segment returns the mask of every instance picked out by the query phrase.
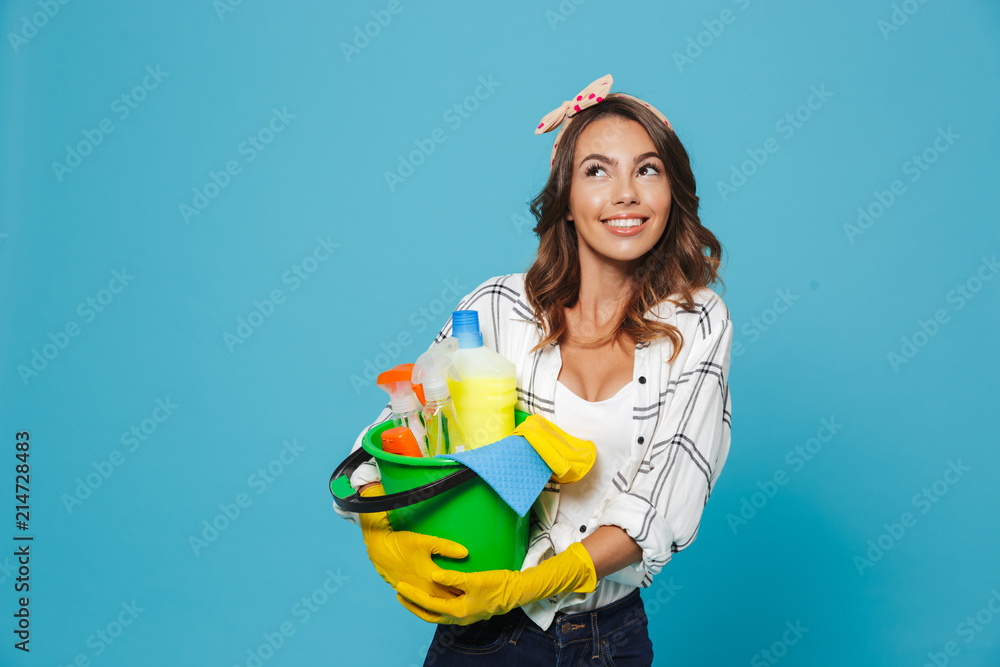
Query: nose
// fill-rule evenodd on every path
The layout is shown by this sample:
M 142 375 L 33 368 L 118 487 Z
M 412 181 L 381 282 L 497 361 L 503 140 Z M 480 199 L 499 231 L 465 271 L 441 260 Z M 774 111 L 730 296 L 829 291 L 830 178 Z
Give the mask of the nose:
M 637 203 L 638 199 L 637 189 L 635 185 L 634 181 L 630 175 L 626 175 L 615 179 L 613 195 L 615 205 L 625 205 Z

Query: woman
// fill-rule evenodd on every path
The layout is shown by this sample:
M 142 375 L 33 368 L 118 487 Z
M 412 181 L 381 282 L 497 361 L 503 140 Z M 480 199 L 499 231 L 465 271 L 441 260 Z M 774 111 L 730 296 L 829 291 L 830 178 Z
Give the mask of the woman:
M 663 115 L 647 103 L 622 93 L 608 93 L 613 79 L 606 75 L 544 117 L 535 134 L 562 126 L 554 144 L 549 181 L 532 204 L 540 246 L 529 271 L 489 279 L 460 301 L 458 308 L 478 310 L 485 343 L 516 363 L 519 410 L 544 416 L 566 432 L 596 443 L 598 464 L 579 482 L 565 485 L 550 484 L 535 503 L 528 552 L 521 572 L 500 571 L 466 574 L 436 568 L 429 553 L 462 554 L 462 546 L 405 532 L 387 537 L 387 524 L 365 530 L 370 556 L 406 608 L 423 619 L 439 624 L 425 664 L 541 665 L 582 663 L 651 665 L 652 649 L 638 588 L 649 586 L 670 557 L 694 541 L 706 501 L 728 454 L 730 439 L 729 354 L 733 331 L 727 307 L 709 285 L 717 281 L 722 246 L 699 221 L 695 182 L 686 152 Z M 371 469 L 351 480 L 358 488 L 375 480 Z M 451 334 L 448 320 L 434 342 Z

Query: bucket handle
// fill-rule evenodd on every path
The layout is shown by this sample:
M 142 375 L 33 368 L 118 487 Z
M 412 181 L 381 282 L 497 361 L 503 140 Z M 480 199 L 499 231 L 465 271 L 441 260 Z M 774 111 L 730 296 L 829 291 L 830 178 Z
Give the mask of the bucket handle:
M 343 510 L 356 513 L 367 513 L 396 510 L 431 498 L 453 489 L 473 479 L 477 476 L 473 470 L 467 467 L 427 484 L 405 491 L 381 496 L 363 497 L 356 491 L 351 494 L 339 495 L 334 487 L 350 488 L 349 478 L 360 465 L 373 457 L 362 448 L 358 448 L 339 465 L 330 477 L 330 489 L 336 503 Z

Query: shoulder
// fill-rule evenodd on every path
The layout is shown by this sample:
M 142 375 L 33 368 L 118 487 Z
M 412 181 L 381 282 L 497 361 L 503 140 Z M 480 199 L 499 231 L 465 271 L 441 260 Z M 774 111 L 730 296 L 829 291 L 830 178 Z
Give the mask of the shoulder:
M 519 328 L 521 320 L 532 321 L 531 311 L 524 296 L 524 274 L 504 274 L 495 276 L 483 281 L 466 294 L 458 303 L 454 310 L 472 310 L 478 312 L 480 330 L 483 336 L 484 345 L 510 358 L 510 352 L 506 350 L 510 336 L 510 332 Z M 451 317 L 439 337 L 440 339 L 451 332 Z
M 720 295 L 710 288 L 702 286 L 692 294 L 693 300 L 692 308 L 687 309 L 668 300 L 662 301 L 650 311 L 649 315 L 675 326 L 686 336 L 695 333 L 700 340 L 720 333 L 731 327 L 731 317 L 728 307 Z M 675 294 L 669 298 L 679 299 L 679 295 Z
M 519 294 L 523 292 L 524 284 L 524 273 L 510 273 L 494 276 L 483 281 L 470 292 L 470 295 L 478 295 L 482 293 L 498 293 Z
M 698 315 L 701 320 L 720 323 L 731 320 L 729 309 L 720 295 L 713 290 L 707 287 L 701 287 L 694 295 L 695 306 L 694 310 Z
M 498 316 L 519 319 L 532 319 L 533 312 L 528 304 L 524 294 L 524 273 L 512 273 L 494 276 L 482 282 L 464 297 L 460 302 L 461 309 L 467 309 L 492 312 Z

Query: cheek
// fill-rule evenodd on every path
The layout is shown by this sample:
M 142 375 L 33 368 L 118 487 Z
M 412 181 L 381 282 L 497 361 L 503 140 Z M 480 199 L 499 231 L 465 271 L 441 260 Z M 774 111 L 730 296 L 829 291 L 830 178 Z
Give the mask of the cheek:
M 584 205 L 586 209 L 590 214 L 595 215 L 599 214 L 603 210 L 608 198 L 603 192 L 592 192 L 586 200 Z
M 573 188 L 569 194 L 570 202 L 575 203 L 578 207 L 591 206 L 603 203 L 607 198 L 608 183 L 596 180 L 582 181 L 573 184 Z
M 668 194 L 658 193 L 656 205 L 657 209 L 665 213 L 665 217 L 668 216 L 673 206 L 672 197 Z

